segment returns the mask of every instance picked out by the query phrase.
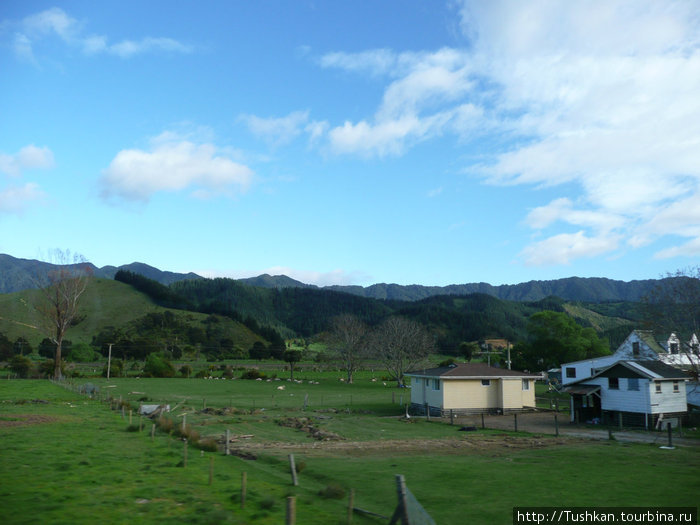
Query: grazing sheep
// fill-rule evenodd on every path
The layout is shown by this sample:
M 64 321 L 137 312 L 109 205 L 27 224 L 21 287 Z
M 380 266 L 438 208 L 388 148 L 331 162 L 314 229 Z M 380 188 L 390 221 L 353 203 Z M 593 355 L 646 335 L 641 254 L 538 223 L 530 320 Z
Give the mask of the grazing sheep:
M 277 389 L 278 390 L 285 390 L 286 387 L 283 384 L 282 386 L 278 386 Z

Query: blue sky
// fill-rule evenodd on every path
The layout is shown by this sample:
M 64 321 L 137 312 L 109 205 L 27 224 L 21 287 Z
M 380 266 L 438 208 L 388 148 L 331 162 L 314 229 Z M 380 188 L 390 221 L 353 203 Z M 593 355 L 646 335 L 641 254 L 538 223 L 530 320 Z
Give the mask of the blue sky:
M 57 247 L 80 253 L 98 266 L 139 261 L 170 271 L 194 271 L 207 276 L 245 277 L 264 273 L 283 274 L 318 285 L 388 283 L 437 285 L 480 281 L 499 284 L 577 276 L 628 280 L 650 278 L 700 263 L 700 4 L 694 1 L 470 2 L 365 1 L 53 2 L 4 0 L 0 5 L 0 253 L 35 259 Z

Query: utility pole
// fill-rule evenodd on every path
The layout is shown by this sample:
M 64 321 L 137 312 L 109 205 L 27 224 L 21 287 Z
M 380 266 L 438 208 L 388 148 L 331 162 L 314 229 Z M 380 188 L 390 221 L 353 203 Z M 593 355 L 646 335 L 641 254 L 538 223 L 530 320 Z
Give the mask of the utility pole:
M 107 379 L 111 378 L 110 377 L 111 363 L 111 357 L 112 347 L 114 343 L 108 343 L 109 347 L 108 354 L 108 362 L 107 375 Z

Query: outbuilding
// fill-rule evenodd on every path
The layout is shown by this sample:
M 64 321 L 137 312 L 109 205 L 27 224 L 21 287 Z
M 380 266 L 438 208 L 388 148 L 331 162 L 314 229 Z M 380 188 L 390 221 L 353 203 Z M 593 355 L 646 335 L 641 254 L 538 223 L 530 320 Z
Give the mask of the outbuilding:
M 452 412 L 456 414 L 477 413 L 502 413 L 535 408 L 535 380 L 542 379 L 540 375 L 517 371 L 492 367 L 482 363 L 470 363 L 453 365 L 409 372 L 405 375 L 411 378 L 411 408 L 414 413 L 440 416 Z

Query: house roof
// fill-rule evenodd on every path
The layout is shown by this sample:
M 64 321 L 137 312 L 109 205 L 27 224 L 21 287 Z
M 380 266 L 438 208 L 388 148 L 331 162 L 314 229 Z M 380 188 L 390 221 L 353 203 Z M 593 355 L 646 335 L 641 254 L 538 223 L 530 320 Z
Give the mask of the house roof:
M 539 379 L 541 376 L 537 374 L 499 368 L 491 367 L 484 363 L 473 363 L 465 364 L 463 363 L 450 366 L 419 370 L 409 372 L 404 375 L 415 377 L 439 377 L 445 379 L 469 379 L 492 378 L 528 378 Z
M 645 343 L 651 350 L 657 353 L 663 354 L 667 353 L 663 346 L 655 339 L 653 331 L 649 330 L 640 330 L 638 329 L 633 331 L 638 335 L 639 339 Z
M 567 385 L 575 385 L 584 386 L 585 382 L 597 377 L 608 377 L 610 371 L 617 366 L 622 366 L 630 370 L 641 377 L 649 379 L 685 380 L 691 378 L 688 374 L 679 369 L 656 360 L 632 361 L 620 360 L 591 376 L 570 383 Z
M 563 390 L 569 394 L 588 395 L 592 394 L 599 391 L 601 389 L 600 385 L 595 385 L 579 384 L 581 385 L 564 386 Z

